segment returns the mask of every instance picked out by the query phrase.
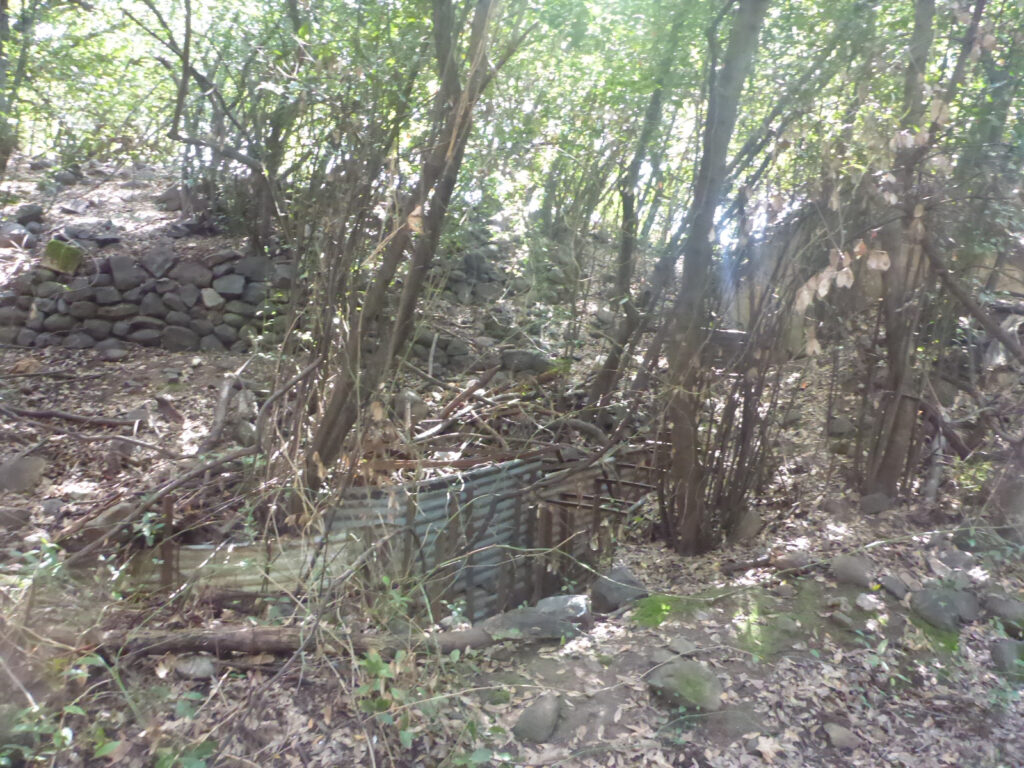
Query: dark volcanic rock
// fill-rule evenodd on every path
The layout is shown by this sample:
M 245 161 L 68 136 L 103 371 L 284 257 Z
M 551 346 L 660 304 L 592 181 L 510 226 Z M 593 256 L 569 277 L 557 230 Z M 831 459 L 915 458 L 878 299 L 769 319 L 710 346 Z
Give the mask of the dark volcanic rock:
M 264 281 L 271 275 L 272 265 L 268 258 L 261 256 L 251 256 L 239 260 L 234 266 L 235 273 L 256 282 Z
M 112 286 L 103 286 L 95 289 L 95 300 L 97 304 L 106 305 L 116 304 L 122 300 L 122 294 L 118 289 Z
M 212 284 L 213 289 L 222 296 L 229 298 L 236 298 L 242 295 L 245 287 L 245 279 L 242 275 L 236 274 L 228 274 L 214 280 Z
M 70 349 L 85 349 L 93 347 L 97 341 L 89 334 L 81 331 L 77 331 L 68 334 L 65 338 L 64 347 Z
M 142 284 L 146 278 L 145 274 L 130 255 L 124 254 L 114 254 L 109 257 L 109 264 L 114 286 L 121 291 L 131 290 Z
M 174 351 L 182 351 L 198 349 L 200 340 L 198 334 L 188 328 L 175 325 L 169 325 L 164 328 L 162 338 L 163 346 L 168 349 Z
M 943 587 L 930 587 L 911 594 L 910 606 L 918 616 L 937 628 L 949 631 L 956 631 L 962 623 L 974 621 L 980 612 L 977 598 L 969 592 Z
M 191 261 L 189 262 L 180 262 L 169 271 L 168 276 L 183 284 L 191 284 L 199 288 L 209 287 L 213 279 L 213 275 L 210 268 L 198 262 Z
M 593 610 L 599 613 L 610 613 L 638 599 L 645 597 L 649 594 L 643 585 L 626 566 L 616 566 L 606 575 L 600 576 L 591 587 L 591 595 Z
M 153 277 L 158 278 L 163 278 L 166 273 L 172 268 L 177 260 L 177 254 L 171 244 L 162 244 L 154 247 L 142 255 L 140 260 L 142 264 Z
M 146 346 L 155 346 L 159 344 L 162 335 L 160 330 L 148 328 L 144 328 L 134 331 L 128 334 L 128 340 Z
M 514 735 L 521 742 L 535 744 L 545 743 L 550 739 L 557 726 L 562 706 L 562 699 L 554 693 L 546 693 L 539 697 L 522 712 L 512 729 Z

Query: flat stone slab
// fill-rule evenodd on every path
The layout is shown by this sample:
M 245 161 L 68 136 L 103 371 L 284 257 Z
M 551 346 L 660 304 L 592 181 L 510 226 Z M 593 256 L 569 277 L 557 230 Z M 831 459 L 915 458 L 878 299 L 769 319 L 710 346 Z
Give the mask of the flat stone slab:
M 711 712 L 721 708 L 722 684 L 714 673 L 705 665 L 699 662 L 685 659 L 676 659 L 658 667 L 647 676 L 647 683 L 654 694 L 672 704 L 690 709 Z

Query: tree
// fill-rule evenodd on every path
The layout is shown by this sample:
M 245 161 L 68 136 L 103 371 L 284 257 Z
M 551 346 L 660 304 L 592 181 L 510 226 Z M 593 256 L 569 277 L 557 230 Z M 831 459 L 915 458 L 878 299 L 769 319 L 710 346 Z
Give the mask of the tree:
M 711 284 L 715 215 L 726 178 L 727 152 L 736 122 L 741 92 L 752 65 L 769 0 L 742 0 L 737 5 L 727 46 L 720 66 L 713 72 L 702 144 L 702 154 L 695 184 L 683 249 L 683 275 L 668 327 L 673 347 L 670 356 L 672 390 L 668 395 L 667 414 L 671 432 L 671 505 L 666 514 L 669 540 L 676 550 L 685 553 L 699 552 L 709 547 L 711 533 L 705 513 L 703 489 L 704 480 L 698 448 L 700 440 L 697 431 L 699 405 L 694 386 L 700 366 L 701 330 L 707 293 Z

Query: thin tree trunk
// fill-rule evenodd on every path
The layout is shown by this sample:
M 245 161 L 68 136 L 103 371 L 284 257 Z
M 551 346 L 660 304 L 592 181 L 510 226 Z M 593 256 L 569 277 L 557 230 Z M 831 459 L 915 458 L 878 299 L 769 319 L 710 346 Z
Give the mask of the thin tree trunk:
M 668 37 L 663 55 L 655 73 L 656 86 L 650 97 L 633 157 L 620 185 L 621 209 L 620 241 L 617 262 L 614 302 L 620 306 L 622 314 L 611 338 L 610 350 L 593 383 L 588 399 L 591 405 L 601 405 L 613 389 L 622 372 L 623 352 L 641 322 L 641 316 L 633 299 L 631 285 L 635 270 L 635 257 L 639 217 L 637 206 L 637 190 L 642 166 L 648 156 L 651 142 L 662 121 L 664 100 L 670 89 L 670 80 L 677 55 L 678 42 L 684 16 L 681 10 L 677 10 Z
M 695 388 L 699 371 L 700 329 L 711 276 L 715 215 L 725 183 L 728 147 L 735 127 L 743 85 L 752 69 L 754 55 L 769 0 L 742 0 L 738 4 L 723 62 L 709 89 L 708 115 L 704 133 L 702 157 L 698 171 L 683 252 L 684 265 L 682 282 L 675 303 L 668 337 L 676 342 L 670 356 L 672 386 L 667 407 L 672 446 L 670 508 L 664 512 L 672 546 L 680 553 L 691 554 L 706 550 L 710 545 L 710 530 L 705 516 L 703 472 L 698 449 L 698 415 L 700 403 Z
M 455 15 L 451 0 L 434 0 L 433 12 L 435 52 L 441 86 L 436 99 L 435 138 L 424 160 L 416 198 L 404 209 L 399 226 L 391 240 L 366 299 L 345 353 L 345 370 L 340 374 L 308 453 L 305 472 L 305 486 L 315 489 L 340 455 L 347 436 L 355 424 L 361 408 L 383 380 L 408 337 L 424 280 L 436 250 L 470 133 L 473 108 L 493 75 L 486 57 L 488 28 L 497 0 L 477 0 L 468 42 L 466 84 L 462 84 L 456 40 Z M 410 246 L 412 253 L 396 318 L 370 359 L 360 366 L 362 347 L 372 321 L 376 321 L 383 309 L 388 290 Z M 409 220 L 418 209 L 422 212 L 422 232 L 415 235 Z

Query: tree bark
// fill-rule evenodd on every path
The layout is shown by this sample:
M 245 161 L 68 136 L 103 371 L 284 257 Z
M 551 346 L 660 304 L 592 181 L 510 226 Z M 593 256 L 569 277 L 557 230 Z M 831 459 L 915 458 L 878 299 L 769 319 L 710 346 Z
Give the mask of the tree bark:
M 670 509 L 664 511 L 671 546 L 683 555 L 705 551 L 711 546 L 711 530 L 705 515 L 703 470 L 698 448 L 698 415 L 700 404 L 695 388 L 699 374 L 700 330 L 704 315 L 705 299 L 711 280 L 715 215 L 726 180 L 728 147 L 735 127 L 743 85 L 751 71 L 761 29 L 769 0 L 742 0 L 738 5 L 723 62 L 709 90 L 708 114 L 704 132 L 702 156 L 697 176 L 683 251 L 683 278 L 673 309 L 668 337 L 676 343 L 670 355 L 672 389 L 667 406 L 672 445 Z

